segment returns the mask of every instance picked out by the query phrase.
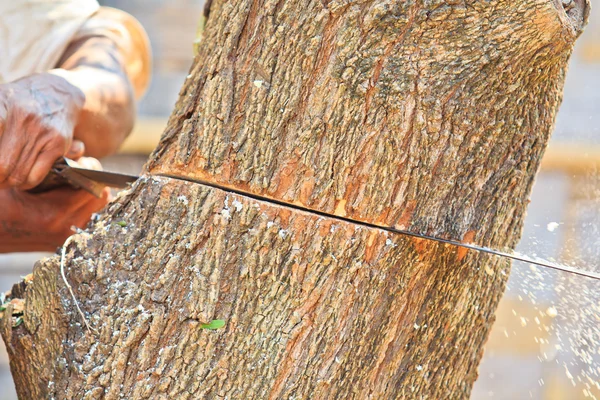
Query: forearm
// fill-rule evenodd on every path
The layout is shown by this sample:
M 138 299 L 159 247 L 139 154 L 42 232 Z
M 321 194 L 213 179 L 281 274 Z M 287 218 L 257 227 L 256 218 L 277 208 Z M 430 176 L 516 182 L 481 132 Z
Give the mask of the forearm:
M 117 45 L 110 38 L 101 36 L 94 36 L 80 39 L 70 44 L 55 70 L 50 71 L 65 78 L 85 94 L 85 102 L 74 131 L 74 138 L 83 141 L 86 147 L 86 154 L 93 157 L 100 158 L 114 153 L 133 128 L 135 116 L 135 98 L 133 88 L 126 71 L 124 59 Z
M 53 235 L 46 232 L 42 232 L 41 227 L 44 221 L 38 221 L 37 226 L 32 226 L 29 216 L 33 213 L 37 213 L 37 210 L 26 212 L 23 205 L 12 189 L 0 189 L 0 204 L 5 211 L 0 215 L 0 253 L 42 251 L 53 251 L 57 246 L 52 244 Z
M 74 131 L 74 138 L 83 141 L 86 147 L 86 155 L 97 158 L 105 157 L 115 152 L 123 141 L 132 130 L 135 118 L 135 103 L 132 89 L 127 77 L 122 73 L 85 65 L 81 65 L 69 70 L 65 69 L 52 70 L 52 73 L 59 75 L 81 90 L 85 96 L 85 102 Z
M 48 242 L 48 236 L 41 232 L 38 233 L 25 230 L 16 224 L 9 221 L 4 221 L 0 220 L 0 254 L 7 253 L 21 252 L 50 251 L 54 251 L 58 246 Z
M 97 212 L 109 202 L 110 191 L 107 187 L 104 191 L 102 196 L 98 198 L 84 191 L 65 187 L 51 190 L 47 192 L 33 194 L 13 189 L 0 189 L 0 206 L 3 210 L 0 214 L 0 253 L 15 252 L 44 251 L 53 251 L 63 243 L 65 239 L 73 233 L 72 226 L 82 228 L 87 224 L 92 213 Z

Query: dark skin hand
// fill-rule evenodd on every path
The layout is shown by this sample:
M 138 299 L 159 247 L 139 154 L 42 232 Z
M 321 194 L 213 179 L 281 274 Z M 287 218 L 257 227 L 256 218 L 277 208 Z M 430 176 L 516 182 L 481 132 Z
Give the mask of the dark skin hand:
M 114 152 L 132 129 L 135 111 L 133 90 L 118 49 L 107 37 L 95 36 L 71 43 L 59 63 L 60 68 L 45 73 L 32 75 L 13 82 L 0 85 L 0 252 L 29 251 L 55 251 L 72 232 L 72 226 L 83 228 L 92 214 L 105 206 L 109 200 L 108 189 L 100 199 L 84 191 L 63 188 L 40 194 L 32 194 L 25 191 L 38 185 L 48 173 L 55 161 L 62 156 L 77 160 L 82 156 L 102 157 Z M 81 162 L 87 167 L 99 167 L 97 160 L 82 157 Z
M 55 161 L 62 155 L 81 156 L 84 150 L 82 141 L 73 141 L 74 127 L 85 101 L 85 97 L 82 91 L 70 84 L 63 78 L 48 73 L 33 75 L 11 83 L 0 85 L 0 150 L 0 189 L 16 188 L 24 190 L 33 188 L 42 181 Z

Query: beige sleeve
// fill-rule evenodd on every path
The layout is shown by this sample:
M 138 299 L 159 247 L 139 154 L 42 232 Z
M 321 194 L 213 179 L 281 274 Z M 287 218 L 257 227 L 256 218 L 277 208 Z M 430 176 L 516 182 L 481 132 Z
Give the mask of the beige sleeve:
M 15 0 L 7 1 L 1 0 L 0 5 L 0 48 L 2 56 L 0 60 L 0 83 L 13 81 L 34 73 L 44 72 L 54 67 L 76 33 L 88 18 L 98 10 L 99 6 L 96 0 Z

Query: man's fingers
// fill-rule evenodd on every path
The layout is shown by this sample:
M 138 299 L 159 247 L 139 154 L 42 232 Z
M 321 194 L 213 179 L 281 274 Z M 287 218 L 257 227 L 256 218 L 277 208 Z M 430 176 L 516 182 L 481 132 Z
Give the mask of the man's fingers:
M 19 188 L 26 184 L 30 172 L 42 146 L 39 144 L 32 141 L 25 141 L 22 151 L 16 165 L 7 181 L 9 186 Z
M 90 157 L 82 157 L 77 160 L 76 159 L 76 163 L 79 167 L 88 169 L 97 170 L 102 170 L 102 166 L 100 162 L 96 158 Z
M 72 141 L 72 142 L 69 149 L 65 155 L 66 158 L 72 159 L 76 160 L 83 156 L 85 152 L 85 146 L 83 142 L 79 140 L 76 139 Z
M 80 158 L 86 149 L 81 141 L 73 142 L 73 132 L 83 101 L 77 95 L 83 96 L 80 90 L 72 86 L 65 80 L 50 74 L 36 74 L 10 83 L 0 84 L 0 189 L 12 187 L 23 189 L 35 187 L 43 180 L 56 160 L 60 157 L 66 155 L 70 158 Z
M 0 189 L 14 187 L 24 190 L 33 188 L 43 181 L 56 160 L 67 152 L 71 147 L 71 139 L 56 133 L 53 129 L 35 124 L 23 124 L 28 120 L 16 112 L 15 115 L 10 115 L 6 124 L 6 129 L 0 137 Z M 80 152 L 83 142 L 79 145 L 75 145 L 75 150 Z M 38 136 L 29 134 L 35 131 L 39 131 Z
M 13 186 L 9 180 L 13 172 L 17 166 L 17 164 L 23 150 L 23 146 L 20 142 L 20 137 L 11 131 L 10 125 L 7 125 L 5 130 L 0 138 L 0 189 Z
M 56 161 L 53 156 L 50 156 L 45 153 L 39 156 L 34 166 L 29 173 L 24 183 L 18 187 L 21 190 L 28 190 L 34 188 L 42 182 L 47 175 L 48 172 Z M 97 159 L 89 157 L 81 157 L 74 163 L 79 167 L 88 169 L 101 170 L 102 168 L 101 164 Z
M 27 190 L 33 188 L 40 184 L 48 174 L 54 164 L 62 153 L 59 151 L 50 151 L 52 150 L 45 151 L 42 149 L 37 156 L 32 166 L 24 183 L 18 187 L 20 190 Z

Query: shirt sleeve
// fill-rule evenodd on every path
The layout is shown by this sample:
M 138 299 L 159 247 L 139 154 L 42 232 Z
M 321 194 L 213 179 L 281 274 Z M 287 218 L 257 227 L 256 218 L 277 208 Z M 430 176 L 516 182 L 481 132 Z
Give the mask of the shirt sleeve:
M 88 18 L 98 10 L 99 6 L 97 0 L 12 0 L 10 1 L 0 1 L 0 49 L 2 56 L 0 60 L 0 83 L 13 81 L 31 74 L 48 71 L 54 67 L 78 30 Z

